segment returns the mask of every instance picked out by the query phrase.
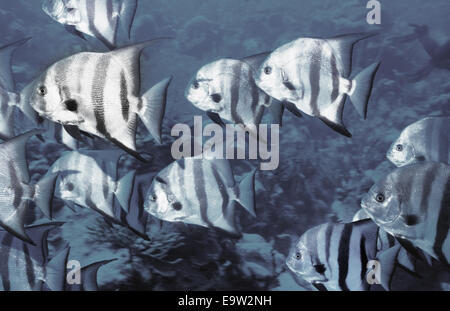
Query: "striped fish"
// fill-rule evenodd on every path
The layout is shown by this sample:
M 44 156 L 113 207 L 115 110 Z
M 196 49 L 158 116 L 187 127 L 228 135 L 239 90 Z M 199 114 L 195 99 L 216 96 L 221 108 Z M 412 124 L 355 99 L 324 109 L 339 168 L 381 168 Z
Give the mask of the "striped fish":
M 29 185 L 30 179 L 27 164 L 25 148 L 27 140 L 32 136 L 42 131 L 34 130 L 13 138 L 1 144 L 0 145 L 0 207 L 0 226 L 17 237 L 29 243 L 34 243 L 27 234 L 24 228 L 24 219 L 28 210 L 28 202 L 33 201 L 47 217 L 51 217 L 51 203 L 53 196 L 54 187 L 57 176 L 56 174 L 51 174 L 43 178 L 36 185 Z
M 387 153 L 387 158 L 398 167 L 422 161 L 428 161 L 441 162 L 446 164 L 450 164 L 450 117 L 427 117 L 408 126 L 403 130 L 398 138 L 392 144 Z
M 261 65 L 256 76 L 256 84 L 265 92 L 272 97 L 285 103 L 287 108 L 295 113 L 301 111 L 311 116 L 316 117 L 341 134 L 346 136 L 351 137 L 342 120 L 344 103 L 348 95 L 361 117 L 366 118 L 368 101 L 370 96 L 374 77 L 379 66 L 379 62 L 372 64 L 353 77 L 349 77 L 351 70 L 351 62 L 353 46 L 356 42 L 371 36 L 366 34 L 350 34 L 328 39 L 306 38 L 300 38 L 286 44 L 273 51 Z
M 134 170 L 128 173 L 120 179 L 118 179 L 118 163 L 119 159 L 124 153 L 118 150 L 111 150 L 91 151 L 82 150 L 64 153 L 50 168 L 47 174 L 59 174 L 55 189 L 55 196 L 63 200 L 70 206 L 75 204 L 82 207 L 88 207 L 103 215 L 109 220 L 126 225 L 125 215 L 130 211 L 130 200 L 134 182 L 135 174 Z M 74 173 L 68 174 L 64 174 L 65 171 Z
M 2 264 L 0 267 L 0 290 L 7 291 L 19 291 L 44 290 L 43 282 L 47 282 L 47 277 L 50 277 L 47 287 L 54 289 L 52 281 L 59 279 L 62 283 L 65 279 L 65 275 L 60 267 L 56 266 L 62 273 L 58 273 L 54 270 L 56 261 L 49 260 L 48 255 L 48 245 L 47 238 L 49 231 L 63 224 L 61 223 L 50 223 L 30 226 L 25 229 L 27 234 L 33 242 L 32 245 L 24 242 L 5 231 L 0 231 L 0 255 Z
M 448 265 L 450 258 L 450 239 L 449 235 L 450 219 L 450 166 L 442 163 L 432 162 L 423 162 L 398 168 L 374 185 L 362 200 L 361 205 L 370 217 L 384 230 L 398 238 L 409 242 L 443 263 Z
M 44 0 L 42 6 L 45 13 L 49 15 L 52 19 L 65 26 L 66 30 L 84 39 L 83 33 L 96 38 L 111 50 L 116 48 L 120 26 L 127 35 L 129 40 L 132 25 L 135 15 L 137 7 L 137 0 Z
M 195 157 L 181 159 L 171 164 L 158 173 L 154 179 L 145 197 L 144 209 L 152 215 L 162 220 L 174 222 L 181 222 L 208 227 L 219 228 L 227 232 L 237 235 L 239 234 L 235 221 L 235 203 L 241 204 L 250 214 L 255 215 L 254 183 L 255 171 L 247 174 L 239 185 L 235 182 L 230 164 L 227 160 L 205 159 Z
M 14 111 L 17 107 L 19 111 L 34 122 L 37 114 L 28 106 L 23 105 L 18 94 L 16 93 L 14 80 L 11 65 L 11 59 L 16 49 L 26 43 L 30 38 L 20 40 L 5 46 L 0 47 L 0 139 L 5 140 L 14 137 L 14 125 L 15 121 L 14 116 Z
M 379 228 L 371 220 L 367 219 L 345 224 L 327 223 L 311 228 L 302 235 L 292 248 L 286 260 L 287 265 L 295 274 L 309 282 L 319 290 L 340 291 L 361 291 L 370 290 L 371 285 L 367 281 L 367 276 L 370 271 L 367 267 L 370 260 L 378 260 L 381 268 L 381 285 L 388 290 L 395 270 L 395 261 L 399 250 L 399 246 L 394 247 L 394 241 L 380 243 Z
M 32 83 L 25 88 L 23 93 L 36 111 L 43 117 L 55 122 L 63 124 L 68 132 L 75 138 L 80 139 L 81 133 L 86 132 L 108 140 L 142 161 L 146 162 L 136 150 L 135 140 L 137 117 L 141 119 L 148 130 L 156 140 L 161 141 L 161 126 L 165 110 L 167 89 L 171 78 L 165 79 L 154 86 L 140 97 L 140 56 L 143 49 L 158 40 L 158 39 L 105 53 L 94 53 L 84 52 L 75 54 L 52 65 Z
M 267 52 L 257 56 L 241 60 L 230 59 L 228 58 L 218 60 L 208 64 L 200 68 L 191 80 L 186 89 L 185 94 L 186 98 L 196 107 L 206 112 L 210 118 L 218 124 L 223 125 L 223 119 L 236 124 L 249 125 L 259 125 L 265 108 L 272 104 L 272 99 L 256 86 L 254 78 L 254 70 L 251 65 L 259 58 L 267 57 Z

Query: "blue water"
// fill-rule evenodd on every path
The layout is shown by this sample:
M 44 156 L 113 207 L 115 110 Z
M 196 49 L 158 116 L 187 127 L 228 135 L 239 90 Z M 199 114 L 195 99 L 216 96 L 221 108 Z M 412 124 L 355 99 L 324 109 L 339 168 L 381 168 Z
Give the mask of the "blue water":
M 102 259 L 120 259 L 100 269 L 98 277 L 100 289 L 181 290 L 311 290 L 309 285 L 292 277 L 284 263 L 291 243 L 308 228 L 329 221 L 350 221 L 357 210 L 362 196 L 374 182 L 394 168 L 385 156 L 387 149 L 405 126 L 426 116 L 450 114 L 448 70 L 436 68 L 427 76 L 413 83 L 407 80 L 409 74 L 427 66 L 430 58 L 418 41 L 399 43 L 394 37 L 407 35 L 414 30 L 408 24 L 423 24 L 429 27 L 431 37 L 442 45 L 449 40 L 448 0 L 434 0 L 432 4 L 417 0 L 381 1 L 381 25 L 369 25 L 366 21 L 366 1 L 298 0 L 182 0 L 174 1 L 158 0 L 140 1 L 133 27 L 131 41 L 138 42 L 157 37 L 170 36 L 175 40 L 146 49 L 141 62 L 142 90 L 146 90 L 165 77 L 172 75 L 163 130 L 164 145 L 160 146 L 147 141 L 142 149 L 152 156 L 151 164 L 143 164 L 131 159 L 122 162 L 122 170 L 133 168 L 138 170 L 138 182 L 142 190 L 136 189 L 132 200 L 133 212 L 141 225 L 146 225 L 150 241 L 144 241 L 128 230 L 117 226 L 111 229 L 96 212 L 86 209 L 73 213 L 61 206 L 55 219 L 67 221 L 60 231 L 49 238 L 54 248 L 65 240 L 72 246 L 71 257 L 85 264 Z M 155 173 L 173 161 L 170 155 L 170 128 L 177 122 L 192 124 L 194 115 L 207 116 L 184 99 L 184 89 L 192 76 L 202 65 L 224 57 L 239 58 L 273 49 L 301 36 L 330 37 L 342 34 L 375 30 L 379 36 L 357 44 L 353 58 L 353 71 L 358 71 L 377 60 L 381 61 L 369 105 L 367 120 L 361 120 L 354 109 L 347 106 L 344 112 L 344 122 L 354 138 L 349 139 L 334 132 L 317 119 L 307 117 L 299 119 L 286 112 L 280 134 L 281 151 L 279 169 L 257 173 L 257 219 L 238 211 L 240 227 L 244 234 L 241 239 L 234 239 L 220 232 L 195 226 L 161 222 L 142 212 L 142 195 Z M 0 0 L 0 46 L 29 36 L 33 39 L 17 51 L 13 61 L 13 69 L 18 91 L 54 62 L 80 51 L 106 51 L 105 47 L 91 36 L 85 41 L 66 32 L 62 26 L 49 18 L 41 9 L 41 0 Z M 65 149 L 58 145 L 34 142 L 29 150 L 31 176 L 37 181 Z M 449 289 L 450 283 L 439 279 L 439 271 L 434 271 L 428 280 L 398 284 L 399 289 Z M 233 163 L 237 180 L 257 162 Z M 30 217 L 29 222 L 40 220 L 36 217 Z

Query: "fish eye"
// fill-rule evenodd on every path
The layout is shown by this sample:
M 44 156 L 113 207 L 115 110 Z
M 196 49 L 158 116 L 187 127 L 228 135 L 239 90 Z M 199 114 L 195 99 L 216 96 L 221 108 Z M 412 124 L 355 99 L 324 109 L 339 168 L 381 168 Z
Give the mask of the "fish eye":
M 154 194 L 149 197 L 151 201 L 156 201 L 157 198 L 155 194 Z
M 376 201 L 380 203 L 384 202 L 385 198 L 385 197 L 382 193 L 378 193 L 375 198 Z
M 403 151 L 403 145 L 401 144 L 397 144 L 395 148 L 396 148 L 396 150 L 400 152 Z
M 267 75 L 271 74 L 272 70 L 272 68 L 268 66 L 264 68 L 264 73 Z
M 193 86 L 194 89 L 198 89 L 200 86 L 198 82 L 196 81 L 195 81 L 192 86 Z
M 70 182 L 66 184 L 66 189 L 69 191 L 73 191 L 74 189 L 74 184 Z
M 66 7 L 66 12 L 70 13 L 74 11 L 76 9 L 69 7 L 67 9 Z
M 301 253 L 300 252 L 296 252 L 296 254 L 295 255 L 297 260 L 300 260 L 301 258 Z
M 67 110 L 72 111 L 72 112 L 77 111 L 77 107 L 78 105 L 76 101 L 72 99 L 68 99 L 70 100 L 66 100 L 64 103 L 67 109 Z
M 37 90 L 39 95 L 41 96 L 45 96 L 47 93 L 47 88 L 45 86 L 41 86 L 37 88 L 39 89 Z
M 177 211 L 181 210 L 182 208 L 182 204 L 178 202 L 176 202 L 172 204 L 172 208 Z

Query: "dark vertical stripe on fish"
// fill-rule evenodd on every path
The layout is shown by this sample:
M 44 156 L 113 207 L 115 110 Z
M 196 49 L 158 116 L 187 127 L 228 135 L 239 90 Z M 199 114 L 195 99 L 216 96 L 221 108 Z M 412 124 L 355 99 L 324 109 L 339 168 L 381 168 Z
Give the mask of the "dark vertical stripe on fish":
M 364 281 L 367 270 L 368 256 L 367 258 L 366 248 L 365 244 L 366 240 L 364 236 L 361 236 L 360 243 L 360 252 L 361 268 L 361 272 L 360 276 L 362 281 L 363 279 Z
M 0 257 L 0 262 L 2 263 L 1 268 L 2 273 L 1 274 L 2 283 L 4 291 L 10 291 L 11 289 L 10 276 L 9 257 L 11 249 L 11 245 L 13 240 L 13 236 L 5 231 L 5 236 L 1 243 L 0 250 L 1 248 Z
M 205 188 L 205 183 L 203 169 L 202 165 L 203 161 L 197 160 L 193 160 L 193 168 L 194 172 L 193 176 L 195 176 L 195 193 L 200 205 L 200 209 L 201 219 L 209 226 L 213 227 L 213 225 L 208 218 L 207 211 L 208 206 L 207 202 L 207 198 Z
M 350 246 L 350 241 L 352 233 L 353 228 L 351 224 L 345 224 L 343 230 L 341 234 L 341 238 L 339 242 L 338 262 L 339 274 L 339 284 L 340 288 L 344 291 L 348 291 L 349 289 L 347 285 L 346 280 L 348 273 L 349 268 L 348 266 Z
M 449 264 L 448 260 L 443 252 L 443 245 L 448 235 L 450 226 L 450 178 L 448 178 L 445 186 L 436 227 L 436 233 L 434 242 L 433 249 L 439 260 L 444 263 Z
M 221 177 L 215 169 L 213 169 L 213 175 L 217 184 L 219 190 L 221 195 L 222 201 L 222 213 L 225 217 L 227 214 L 227 209 L 229 202 L 229 198 L 226 187 L 224 183 L 221 179 Z
M 12 162 L 9 162 L 8 164 L 10 179 L 11 177 L 10 183 L 13 189 L 14 189 L 13 194 L 13 204 L 14 208 L 18 209 L 20 207 L 22 200 L 23 193 L 23 189 L 15 170 L 14 166 L 13 166 Z
M 124 71 L 122 69 L 120 76 L 120 96 L 122 115 L 124 120 L 128 122 L 129 116 L 129 105 L 127 87 L 127 83 Z
M 103 196 L 106 202 L 107 202 L 108 195 L 109 193 L 109 189 L 108 180 L 106 163 L 105 161 L 101 161 L 101 170 L 103 171 L 102 178 L 102 186 Z
M 422 179 L 421 180 L 421 185 L 423 182 L 423 189 L 421 197 L 420 208 L 420 212 L 425 212 L 428 208 L 428 204 L 429 196 L 431 195 L 433 182 L 436 176 L 436 175 L 440 169 L 440 166 L 432 166 L 426 170 L 424 175 Z
M 337 68 L 336 59 L 334 54 L 332 54 L 331 57 L 331 69 L 332 85 L 331 102 L 333 103 L 337 98 L 339 94 L 339 72 Z
M 309 79 L 311 92 L 310 97 L 310 105 L 312 112 L 314 116 L 318 116 L 320 113 L 318 109 L 318 100 L 320 89 L 320 85 L 321 63 L 321 49 L 316 48 L 316 52 L 311 59 L 309 75 Z
M 328 265 L 329 262 L 330 250 L 330 248 L 332 243 L 331 243 L 333 228 L 330 224 L 328 224 L 325 233 L 325 239 L 326 243 L 325 248 L 325 259 Z
M 239 104 L 240 96 L 240 82 L 236 84 L 236 81 L 234 81 L 231 86 L 230 91 L 231 99 L 230 97 L 231 105 L 231 113 L 232 121 L 235 123 L 240 124 L 244 124 L 243 120 L 242 119 L 237 112 L 237 105 Z M 233 71 L 233 75 L 237 77 L 241 77 L 241 73 L 242 63 L 238 63 L 234 65 L 233 65 L 232 69 Z
M 110 49 L 112 50 L 114 47 L 109 42 L 99 31 L 96 27 L 95 25 L 96 5 L 96 1 L 86 1 L 86 7 L 88 18 L 88 27 L 92 34 L 97 38 Z
M 250 86 L 251 90 L 250 95 L 251 93 L 251 101 L 252 99 L 251 106 L 252 112 L 255 113 L 256 109 L 259 105 L 259 90 L 254 81 L 251 78 L 251 81 L 247 84 Z
M 91 97 L 93 100 L 93 105 L 94 113 L 96 120 L 96 127 L 98 132 L 108 137 L 110 136 L 107 131 L 105 122 L 104 101 L 104 90 L 106 82 L 106 76 L 110 61 L 110 56 L 104 55 L 100 57 L 95 69 L 95 73 L 92 85 Z
M 446 131 L 446 124 L 448 119 L 447 118 L 445 119 L 439 120 L 442 121 L 438 123 L 438 126 L 437 135 L 439 135 L 439 144 L 440 148 L 439 153 L 439 162 L 448 163 L 449 143 L 449 137 L 447 132 Z
M 22 244 L 25 261 L 25 266 L 28 283 L 31 289 L 33 289 L 35 285 L 36 278 L 34 266 L 29 252 L 28 245 L 24 243 L 20 243 Z

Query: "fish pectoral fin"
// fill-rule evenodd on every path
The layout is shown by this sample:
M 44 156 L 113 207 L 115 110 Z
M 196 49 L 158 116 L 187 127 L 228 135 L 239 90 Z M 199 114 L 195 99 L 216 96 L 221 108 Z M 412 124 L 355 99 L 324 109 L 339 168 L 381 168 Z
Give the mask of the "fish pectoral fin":
M 212 121 L 221 126 L 225 126 L 225 124 L 222 120 L 219 114 L 210 110 L 209 110 L 206 112 L 208 116 Z
M 84 40 L 86 40 L 83 33 L 76 29 L 77 28 L 73 25 L 67 25 L 67 24 L 63 26 L 68 32 Z

